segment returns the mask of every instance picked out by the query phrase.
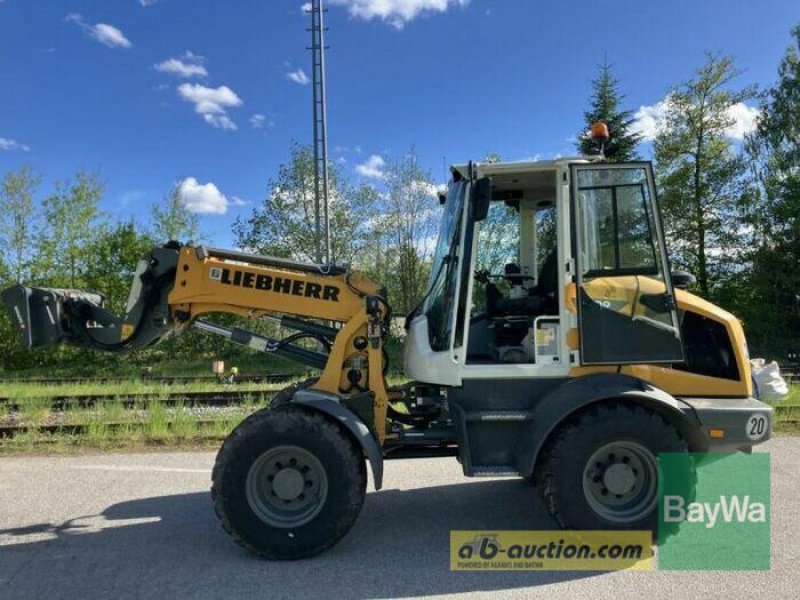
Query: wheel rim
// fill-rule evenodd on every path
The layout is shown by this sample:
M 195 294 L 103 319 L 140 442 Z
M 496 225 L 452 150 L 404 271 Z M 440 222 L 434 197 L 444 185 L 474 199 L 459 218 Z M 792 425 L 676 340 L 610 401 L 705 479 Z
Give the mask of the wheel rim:
M 585 497 L 592 510 L 606 520 L 618 523 L 634 523 L 648 516 L 657 504 L 657 465 L 655 456 L 650 450 L 637 442 L 629 441 L 616 441 L 605 445 L 594 452 L 587 462 L 584 470 L 583 487 Z
M 298 527 L 311 521 L 321 510 L 327 497 L 328 485 L 326 472 L 320 461 L 311 452 L 296 446 L 279 446 L 268 450 L 256 459 L 249 469 L 246 482 L 246 497 L 251 508 L 260 519 L 271 526 L 282 528 Z

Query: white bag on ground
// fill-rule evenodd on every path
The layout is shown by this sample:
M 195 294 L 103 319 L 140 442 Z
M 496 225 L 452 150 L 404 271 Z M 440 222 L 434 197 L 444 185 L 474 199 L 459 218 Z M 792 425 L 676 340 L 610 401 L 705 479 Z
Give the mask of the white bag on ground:
M 767 364 L 763 358 L 751 359 L 751 368 L 754 381 L 760 399 L 768 401 L 777 401 L 782 399 L 788 395 L 789 389 L 785 380 L 781 377 L 779 365 L 774 361 Z

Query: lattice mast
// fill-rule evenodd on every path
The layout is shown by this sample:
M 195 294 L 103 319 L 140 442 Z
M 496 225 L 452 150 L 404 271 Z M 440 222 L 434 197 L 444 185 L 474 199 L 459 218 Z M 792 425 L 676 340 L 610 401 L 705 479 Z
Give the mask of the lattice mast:
M 329 214 L 329 191 L 326 88 L 325 59 L 325 33 L 327 29 L 324 24 L 324 13 L 323 0 L 311 0 L 311 7 L 308 11 L 311 16 L 312 23 L 310 29 L 312 42 L 308 49 L 312 51 L 312 84 L 314 176 L 315 210 L 315 259 L 318 263 L 331 261 L 330 225 Z

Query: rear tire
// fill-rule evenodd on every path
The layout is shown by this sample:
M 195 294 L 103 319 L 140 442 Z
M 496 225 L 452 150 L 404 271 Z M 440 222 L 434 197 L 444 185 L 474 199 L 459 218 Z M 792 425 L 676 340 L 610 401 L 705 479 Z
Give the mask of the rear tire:
M 265 558 L 290 560 L 310 557 L 325 551 L 339 541 L 353 525 L 364 502 L 366 483 L 366 468 L 359 448 L 339 426 L 321 414 L 297 406 L 284 404 L 275 408 L 263 409 L 253 414 L 233 431 L 219 451 L 213 473 L 212 497 L 216 512 L 224 528 L 240 545 Z
M 537 468 L 536 480 L 545 505 L 562 528 L 578 530 L 657 530 L 658 514 L 658 454 L 663 453 L 687 453 L 687 468 L 693 469 L 686 442 L 676 428 L 659 415 L 641 407 L 614 402 L 594 407 L 572 418 L 560 427 L 549 442 Z

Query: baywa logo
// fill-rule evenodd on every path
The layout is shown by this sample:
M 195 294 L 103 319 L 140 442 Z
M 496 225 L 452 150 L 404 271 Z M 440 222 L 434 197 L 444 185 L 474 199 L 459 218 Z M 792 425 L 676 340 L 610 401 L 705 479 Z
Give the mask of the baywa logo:
M 746 494 L 743 498 L 739 496 L 720 496 L 718 502 L 714 503 L 706 502 L 691 502 L 687 504 L 686 499 L 681 496 L 665 496 L 663 517 L 664 523 L 679 523 L 685 521 L 692 523 L 702 523 L 707 528 L 713 528 L 720 517 L 724 523 L 739 522 L 762 523 L 766 521 L 766 505 L 762 502 L 751 501 L 750 496 Z
M 659 456 L 659 472 L 661 493 L 659 500 L 659 568 L 669 570 L 769 570 L 770 562 L 770 458 L 769 453 L 737 454 L 663 454 Z

